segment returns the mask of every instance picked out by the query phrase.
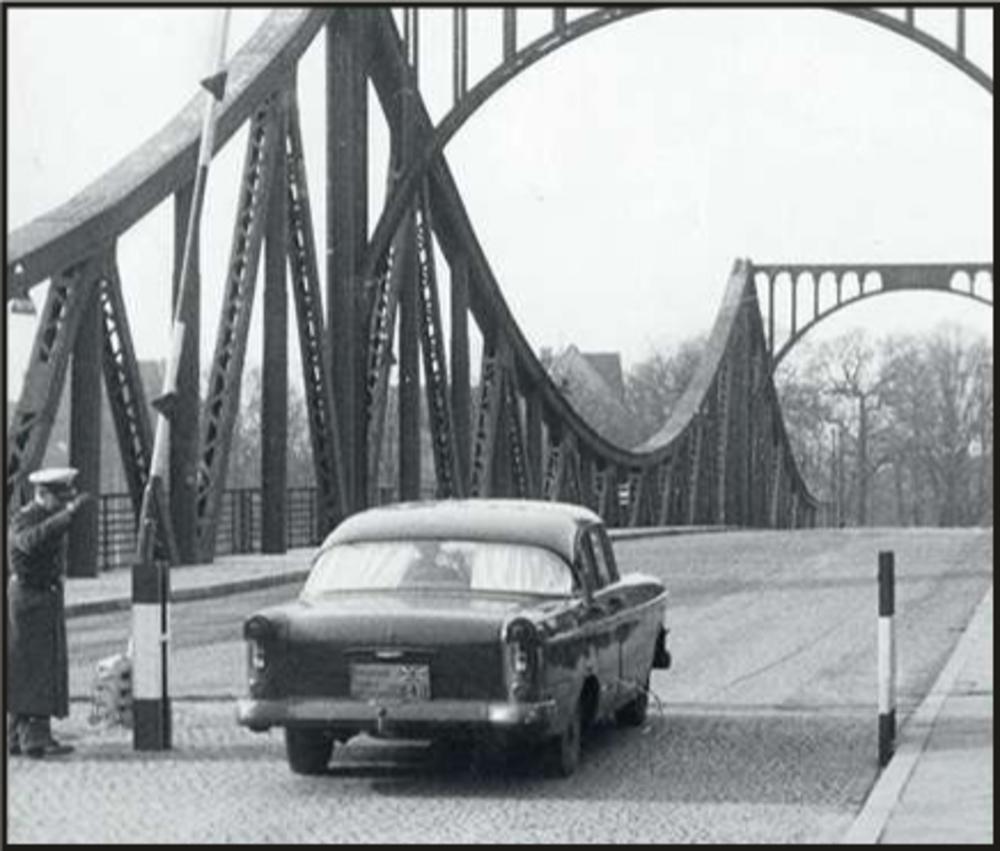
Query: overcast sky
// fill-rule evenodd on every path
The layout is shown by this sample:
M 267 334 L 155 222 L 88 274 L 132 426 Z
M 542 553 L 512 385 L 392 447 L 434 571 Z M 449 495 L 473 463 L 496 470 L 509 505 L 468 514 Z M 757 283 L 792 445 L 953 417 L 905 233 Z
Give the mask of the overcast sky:
M 656 10 L 604 28 L 535 65 L 487 103 L 445 149 L 482 244 L 515 315 L 534 347 L 576 344 L 583 350 L 621 351 L 627 365 L 711 327 L 732 261 L 928 261 L 993 259 L 992 97 L 930 52 L 885 30 L 828 10 Z M 164 125 L 188 100 L 207 69 L 218 12 L 207 8 L 8 9 L 8 231 L 65 201 Z M 172 208 L 168 201 L 120 240 L 119 261 L 139 357 L 165 358 L 168 338 Z M 967 300 L 934 293 L 888 295 L 847 310 L 817 328 L 815 340 L 861 324 L 876 334 L 920 330 L 946 319 L 992 337 L 992 311 Z M 240 133 L 213 162 L 203 229 L 203 365 L 212 352 L 245 136 Z M 300 98 L 320 251 L 323 246 L 323 38 L 318 38 L 300 66 Z M 436 119 L 450 100 L 450 9 L 421 13 L 422 89 Z M 500 56 L 499 10 L 471 12 L 472 83 Z M 18 394 L 35 321 L 8 313 L 8 395 Z M 386 135 L 377 107 L 372 107 L 371 208 L 379 209 L 384 188 Z M 992 9 L 970 12 L 969 53 L 992 74 Z M 266 18 L 267 9 L 234 11 L 231 52 Z M 521 43 L 541 33 L 551 18 L 540 9 L 519 20 Z M 921 11 L 928 26 L 951 26 L 935 11 Z M 254 331 L 248 360 L 259 360 L 259 331 Z

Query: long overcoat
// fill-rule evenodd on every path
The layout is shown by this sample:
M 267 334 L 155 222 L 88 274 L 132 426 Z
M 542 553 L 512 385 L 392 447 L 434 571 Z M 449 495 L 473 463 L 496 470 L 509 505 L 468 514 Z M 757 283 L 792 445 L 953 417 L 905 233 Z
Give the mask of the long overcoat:
M 7 711 L 13 714 L 66 717 L 69 710 L 68 663 L 63 592 L 68 527 L 73 513 L 69 508 L 49 509 L 33 501 L 16 513 L 10 523 L 8 540 L 9 558 L 7 672 Z

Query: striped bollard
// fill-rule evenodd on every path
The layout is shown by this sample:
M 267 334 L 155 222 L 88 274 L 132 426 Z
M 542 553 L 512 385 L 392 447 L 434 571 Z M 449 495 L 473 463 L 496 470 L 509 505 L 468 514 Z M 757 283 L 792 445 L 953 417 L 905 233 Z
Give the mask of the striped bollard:
M 195 267 L 195 237 L 199 224 L 214 140 L 216 105 L 224 97 L 227 74 L 225 56 L 231 9 L 222 9 L 213 74 L 200 82 L 206 92 L 197 163 L 171 330 L 171 347 L 164 372 L 163 393 L 151 402 L 158 413 L 149 472 L 139 512 L 137 557 L 132 569 L 133 729 L 133 745 L 136 750 L 169 750 L 171 746 L 171 715 L 168 688 L 169 651 L 169 563 L 154 557 L 156 534 L 156 518 L 165 516 L 167 505 L 164 483 L 167 479 L 170 421 L 176 412 L 177 376 L 185 338 L 185 325 L 180 318 L 186 292 Z
M 146 751 L 170 750 L 172 746 L 172 729 L 168 682 L 169 660 L 169 564 L 153 557 L 155 528 L 152 518 L 147 518 L 140 540 L 140 556 L 132 566 L 132 674 L 133 746 L 135 750 Z M 154 475 L 150 480 L 150 498 L 155 499 L 163 494 L 159 481 Z
M 894 616 L 894 553 L 890 551 L 880 551 L 878 558 L 879 607 L 878 634 L 878 750 L 880 767 L 885 767 L 893 755 L 896 727 L 896 666 Z

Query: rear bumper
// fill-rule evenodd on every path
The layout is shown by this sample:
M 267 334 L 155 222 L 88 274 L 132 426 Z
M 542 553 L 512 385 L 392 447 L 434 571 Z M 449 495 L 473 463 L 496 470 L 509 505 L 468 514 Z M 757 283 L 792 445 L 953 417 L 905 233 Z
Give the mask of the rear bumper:
M 237 702 L 237 721 L 254 730 L 264 730 L 273 726 L 320 726 L 388 735 L 428 735 L 442 732 L 475 734 L 493 732 L 540 735 L 550 732 L 556 713 L 556 702 L 552 700 L 529 703 L 495 701 L 435 700 L 407 702 L 368 702 L 331 698 L 295 698 L 264 700 L 248 698 Z

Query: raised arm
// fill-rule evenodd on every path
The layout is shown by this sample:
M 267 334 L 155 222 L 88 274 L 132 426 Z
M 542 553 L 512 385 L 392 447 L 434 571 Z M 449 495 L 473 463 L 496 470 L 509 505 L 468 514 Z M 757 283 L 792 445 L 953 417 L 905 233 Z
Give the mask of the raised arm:
M 85 495 L 80 495 L 74 499 L 63 508 L 39 523 L 21 529 L 24 519 L 19 515 L 14 518 L 11 530 L 11 543 L 12 547 L 22 552 L 29 553 L 67 529 L 75 513 L 89 498 Z

